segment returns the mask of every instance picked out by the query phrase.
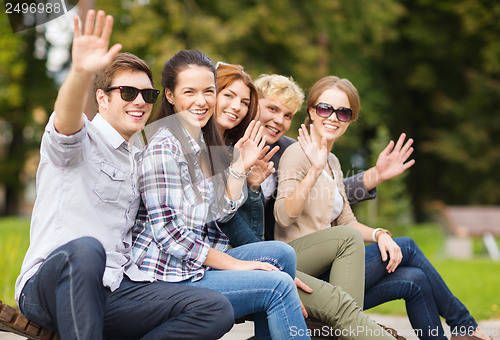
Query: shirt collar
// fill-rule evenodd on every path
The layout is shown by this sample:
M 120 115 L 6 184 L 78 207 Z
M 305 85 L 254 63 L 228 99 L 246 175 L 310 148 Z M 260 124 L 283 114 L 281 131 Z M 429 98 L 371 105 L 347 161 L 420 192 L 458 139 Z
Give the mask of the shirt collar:
M 128 143 L 118 132 L 115 128 L 98 113 L 97 113 L 91 122 L 98 130 L 109 143 L 111 144 L 114 149 L 118 149 L 124 142 L 128 144 Z
M 191 150 L 193 150 L 196 156 L 199 156 L 202 150 L 202 147 L 205 146 L 205 142 L 203 136 L 203 132 L 200 131 L 200 136 L 198 141 L 196 141 L 182 124 L 181 125 L 182 129 L 186 136 L 187 136 L 190 146 Z

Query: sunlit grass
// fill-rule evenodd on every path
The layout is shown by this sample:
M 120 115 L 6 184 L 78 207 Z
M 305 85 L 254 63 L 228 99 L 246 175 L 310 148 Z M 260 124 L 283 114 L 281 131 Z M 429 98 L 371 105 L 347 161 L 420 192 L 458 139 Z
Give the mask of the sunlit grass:
M 19 274 L 22 262 L 29 245 L 29 220 L 18 218 L 2 218 L 0 221 L 0 300 L 11 305 L 16 306 L 16 302 L 14 298 L 14 287 L 16 279 Z

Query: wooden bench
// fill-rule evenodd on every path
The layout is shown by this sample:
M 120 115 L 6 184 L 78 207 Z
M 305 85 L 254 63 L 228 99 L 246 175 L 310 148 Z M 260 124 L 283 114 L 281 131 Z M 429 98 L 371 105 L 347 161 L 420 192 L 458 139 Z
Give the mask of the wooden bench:
M 10 332 L 25 337 L 30 340 L 60 340 L 58 333 L 45 329 L 33 322 L 28 320 L 20 311 L 4 303 L 0 299 L 0 331 Z
M 477 237 L 482 238 L 490 257 L 496 261 L 500 260 L 500 253 L 495 238 L 500 236 L 500 206 L 449 206 L 439 201 L 433 204 L 438 214 L 438 218 L 448 235 L 446 245 L 448 254 L 454 257 L 465 258 L 470 258 L 472 255 L 472 246 L 471 237 Z

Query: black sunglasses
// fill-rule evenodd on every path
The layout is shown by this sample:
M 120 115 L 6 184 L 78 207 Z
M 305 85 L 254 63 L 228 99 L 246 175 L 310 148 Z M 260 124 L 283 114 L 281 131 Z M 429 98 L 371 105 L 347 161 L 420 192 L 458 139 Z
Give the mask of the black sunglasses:
M 338 120 L 343 122 L 347 122 L 351 121 L 353 112 L 352 113 L 352 109 L 348 108 L 340 107 L 338 109 L 334 109 L 332 105 L 325 103 L 319 103 L 315 106 L 312 107 L 316 109 L 316 114 L 321 117 L 326 118 L 330 117 L 333 113 L 335 113 Z
M 143 98 L 146 103 L 151 103 L 151 104 L 156 102 L 160 91 L 155 89 L 138 89 L 134 87 L 128 86 L 110 86 L 104 91 L 109 92 L 119 88 L 121 97 L 125 101 L 134 101 L 140 92 Z

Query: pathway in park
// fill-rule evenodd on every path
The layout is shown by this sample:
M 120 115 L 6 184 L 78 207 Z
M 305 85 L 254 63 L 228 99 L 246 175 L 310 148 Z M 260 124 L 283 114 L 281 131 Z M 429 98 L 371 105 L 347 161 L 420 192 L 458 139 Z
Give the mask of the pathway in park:
M 373 314 L 369 314 L 372 319 L 388 327 L 395 328 L 401 335 L 406 337 L 409 340 L 418 340 L 418 338 L 413 331 L 407 317 L 403 316 L 394 316 Z M 226 334 L 221 340 L 244 340 L 253 335 L 253 323 L 249 322 L 245 322 L 244 324 L 239 324 L 234 326 L 230 333 Z M 486 330 L 490 330 L 493 340 L 500 340 L 500 319 L 493 320 L 479 321 L 480 326 Z M 447 326 L 443 321 L 443 326 L 446 332 L 450 330 Z

